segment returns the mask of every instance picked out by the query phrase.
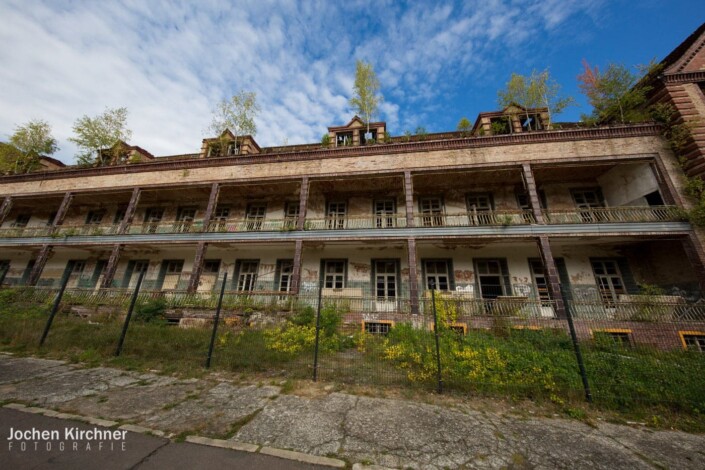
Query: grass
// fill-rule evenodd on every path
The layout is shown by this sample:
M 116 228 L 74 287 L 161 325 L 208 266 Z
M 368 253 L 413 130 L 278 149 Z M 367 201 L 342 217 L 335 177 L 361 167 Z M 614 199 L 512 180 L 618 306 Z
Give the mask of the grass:
M 520 401 L 528 398 L 538 403 L 547 402 L 568 417 L 588 421 L 595 410 L 608 413 L 612 421 L 634 421 L 657 427 L 673 427 L 686 430 L 705 432 L 705 355 L 692 352 L 624 348 L 611 343 L 583 344 L 583 353 L 595 402 L 591 408 L 586 404 L 571 342 L 565 334 L 548 330 L 499 330 L 495 331 L 472 331 L 463 337 L 453 334 L 442 336 L 441 346 L 444 392 L 461 397 L 488 397 Z M 202 377 L 207 373 L 204 367 L 211 331 L 207 329 L 183 329 L 158 321 L 131 322 L 120 358 L 113 356 L 122 327 L 122 318 L 94 317 L 89 321 L 64 313 L 57 315 L 44 347 L 39 348 L 38 343 L 46 321 L 48 306 L 0 303 L 0 350 L 19 354 L 63 359 L 92 366 L 108 366 L 144 372 L 151 371 L 188 377 Z M 343 334 L 340 348 L 320 351 L 318 378 L 381 391 L 380 385 L 396 387 L 401 397 L 436 390 L 435 353 L 431 332 L 401 328 L 399 324 L 387 338 L 377 337 L 365 338 L 364 349 Z M 246 330 L 239 332 L 224 327 L 219 330 L 211 370 L 240 374 L 246 380 L 283 381 L 282 393 L 293 393 L 295 380 L 310 381 L 313 370 L 313 349 L 306 347 L 294 353 L 271 350 L 263 330 Z M 388 348 L 397 345 L 408 348 L 408 355 L 389 356 Z

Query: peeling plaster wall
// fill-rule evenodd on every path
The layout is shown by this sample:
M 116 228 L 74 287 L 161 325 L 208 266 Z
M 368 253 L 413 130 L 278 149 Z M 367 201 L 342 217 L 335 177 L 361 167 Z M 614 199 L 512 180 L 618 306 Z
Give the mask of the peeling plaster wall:
M 607 206 L 618 206 L 647 205 L 644 196 L 653 192 L 658 191 L 658 183 L 649 164 L 645 163 L 622 165 L 616 166 L 597 178 L 597 180 L 602 190 Z

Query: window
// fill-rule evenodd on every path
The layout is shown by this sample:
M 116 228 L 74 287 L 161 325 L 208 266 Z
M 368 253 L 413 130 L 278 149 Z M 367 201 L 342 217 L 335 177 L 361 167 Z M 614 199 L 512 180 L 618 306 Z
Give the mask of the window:
M 66 268 L 65 275 L 68 276 L 68 280 L 67 287 L 71 288 L 80 287 L 81 277 L 85 268 L 86 262 L 83 260 L 69 260 Z
M 492 214 L 493 204 L 492 195 L 489 193 L 471 193 L 466 196 L 466 200 L 470 224 L 473 225 L 484 225 L 491 224 L 493 220 Z
M 683 344 L 686 349 L 698 352 L 705 352 L 705 332 L 693 331 L 682 331 L 678 333 L 681 337 L 681 339 Z
M 517 192 L 516 196 L 519 209 L 526 210 L 532 210 L 531 202 L 529 193 L 525 192 Z M 547 209 L 547 202 L 546 195 L 544 190 L 538 190 L 539 205 L 541 209 Z
M 505 259 L 475 259 L 476 275 L 478 281 L 480 293 L 483 299 L 496 299 L 497 297 L 506 295 L 509 291 L 507 266 Z
M 278 274 L 277 279 L 277 284 L 276 288 L 281 292 L 288 292 L 291 290 L 291 286 L 293 271 L 293 260 L 277 260 L 277 266 L 276 270 Z
M 14 224 L 13 222 L 12 227 L 21 228 L 23 228 L 27 226 L 31 218 L 31 214 L 19 214 L 16 218 Z
M 360 140 L 362 145 L 365 145 L 368 141 L 368 140 L 365 134 L 366 133 L 366 129 L 362 129 L 358 132 L 360 132 Z M 370 135 L 371 133 L 370 140 L 376 143 L 377 139 L 377 131 L 374 129 L 370 129 Z
M 173 229 L 177 232 L 190 232 L 196 213 L 196 208 L 192 207 L 179 207 L 177 213 L 176 223 Z
M 426 227 L 443 226 L 443 204 L 440 197 L 426 197 L 420 199 L 419 203 L 422 216 L 422 225 Z
M 607 329 L 609 330 L 599 330 L 593 331 L 593 336 L 596 341 L 605 343 L 611 345 L 622 347 L 631 347 L 631 330 Z
M 300 204 L 298 201 L 291 201 L 285 203 L 285 211 L 284 209 L 285 217 L 285 225 L 284 225 L 286 229 L 295 229 L 297 226 L 299 214 Z
M 324 288 L 333 289 L 338 289 L 345 288 L 346 280 L 346 274 L 347 260 L 322 260 Z
M 395 218 L 394 216 L 396 212 L 395 201 L 392 199 L 386 199 L 384 200 L 376 200 L 374 203 L 374 208 L 376 220 L 376 228 L 386 228 L 395 226 Z
M 374 271 L 373 276 L 375 283 L 374 287 L 376 296 L 378 301 L 396 300 L 398 293 L 398 260 L 373 260 L 373 267 Z
M 230 142 L 227 147 L 227 156 L 235 156 L 240 154 L 240 146 L 238 143 L 234 142 Z
M 164 260 L 165 272 L 167 274 L 179 274 L 182 272 L 184 261 L 182 260 Z
M 347 204 L 344 202 L 329 202 L 327 205 L 327 225 L 328 229 L 344 229 L 346 220 L 346 208 Z
M 522 127 L 522 131 L 528 131 L 532 130 L 534 131 L 538 130 L 542 130 L 543 128 L 542 122 L 539 114 L 529 114 L 528 117 L 524 114 L 519 116 Z
M 147 272 L 149 264 L 148 260 L 135 260 L 128 262 L 128 264 L 123 283 L 123 287 L 134 289 L 136 286 L 140 273 Z
M 529 261 L 532 278 L 537 297 L 544 306 L 550 305 L 550 300 L 551 300 L 549 292 L 547 278 L 544 266 L 542 260 L 530 259 Z
M 598 209 L 604 207 L 604 203 L 600 189 L 575 189 L 571 191 L 574 202 L 579 211 L 582 221 L 586 223 L 598 222 L 603 219 L 602 213 Z
M 236 291 L 251 291 L 255 290 L 255 285 L 257 277 L 259 262 L 259 260 L 238 260 L 236 263 L 236 278 L 237 282 L 236 287 Z
M 202 273 L 209 274 L 217 274 L 219 273 L 221 261 L 219 260 L 204 260 L 203 269 Z
M 221 146 L 218 142 L 214 144 L 210 144 L 208 148 L 207 158 L 213 158 L 220 157 L 221 151 Z
M 113 225 L 117 225 L 121 223 L 125 217 L 126 213 L 126 207 L 118 207 L 116 210 L 113 220 Z
M 143 228 L 143 233 L 156 233 L 158 226 L 162 219 L 164 212 L 164 208 L 146 208 L 144 220 L 145 224 Z
M 348 146 L 352 145 L 353 141 L 353 133 L 351 132 L 339 132 L 341 133 L 336 133 L 336 146 L 339 147 L 344 146 Z
M 510 119 L 504 115 L 503 117 L 491 118 L 490 123 L 491 133 L 492 135 L 507 134 L 511 133 L 510 124 Z
M 263 203 L 252 203 L 248 204 L 246 214 L 246 231 L 257 231 L 261 230 L 263 222 L 265 218 L 267 206 Z
M 96 211 L 89 211 L 86 218 L 86 224 L 89 225 L 99 225 L 102 221 L 105 215 L 105 210 L 98 210 Z
M 229 216 L 230 212 L 230 208 L 226 206 L 227 207 L 217 207 L 214 213 L 212 223 L 212 227 L 217 231 L 225 231 L 226 227 L 227 220 Z
M 594 274 L 596 283 L 598 287 L 603 304 L 608 307 L 614 307 L 619 299 L 619 295 L 626 293 L 622 276 L 618 264 L 615 260 L 601 260 L 591 260 L 592 267 Z
M 387 335 L 393 326 L 393 322 L 389 321 L 382 321 L 372 322 L 364 321 L 362 325 L 363 332 L 371 334 L 380 335 Z
M 425 283 L 425 289 L 432 290 L 448 291 L 451 289 L 450 282 L 450 273 L 451 269 L 449 260 L 424 260 L 423 263 Z

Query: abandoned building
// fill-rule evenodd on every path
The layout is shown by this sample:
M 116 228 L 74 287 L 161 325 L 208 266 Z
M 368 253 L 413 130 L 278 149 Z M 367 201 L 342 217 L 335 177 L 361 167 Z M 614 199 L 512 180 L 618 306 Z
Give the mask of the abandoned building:
M 329 127 L 327 143 L 261 148 L 252 136 L 223 135 L 204 140 L 199 153 L 157 157 L 137 146 L 122 146 L 130 154 L 123 164 L 90 168 L 46 166 L 42 172 L 0 177 L 0 273 L 2 285 L 57 286 L 66 274 L 71 288 L 99 290 L 134 288 L 140 273 L 145 272 L 143 289 L 168 293 L 218 291 L 227 271 L 227 292 L 277 296 L 318 295 L 359 299 L 352 308 L 365 316 L 364 329 L 380 333 L 400 319 L 422 313 L 430 288 L 479 305 L 478 317 L 505 303 L 519 304 L 541 319 L 565 318 L 566 303 L 593 302 L 614 318 L 614 337 L 639 342 L 639 327 L 619 317 L 619 306 L 637 300 L 644 286 L 657 286 L 659 300 L 672 305 L 694 303 L 705 284 L 703 237 L 684 217 L 690 203 L 684 193 L 685 174 L 655 123 L 549 128 L 546 109 L 515 108 L 480 114 L 472 131 L 391 137 L 382 121 L 367 126 L 358 116 L 343 126 Z M 688 154 L 687 173 L 700 176 L 704 170 L 705 82 L 705 31 L 703 26 L 667 57 L 650 99 L 672 102 L 684 118 L 701 117 Z M 676 336 L 652 341 L 705 349 L 705 322 L 699 321 Z

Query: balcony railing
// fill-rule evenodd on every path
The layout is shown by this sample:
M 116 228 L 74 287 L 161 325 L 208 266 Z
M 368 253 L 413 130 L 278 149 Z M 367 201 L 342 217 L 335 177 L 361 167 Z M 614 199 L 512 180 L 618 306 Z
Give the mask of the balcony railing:
M 578 224 L 626 222 L 648 222 L 671 221 L 679 221 L 684 220 L 683 210 L 675 206 L 623 206 L 621 207 L 613 207 L 584 209 L 554 210 L 544 210 L 543 213 L 547 223 L 554 224 Z
M 333 230 L 356 229 L 374 229 L 397 228 L 403 228 L 407 226 L 405 216 L 396 214 L 387 214 L 383 215 L 357 216 L 343 216 L 329 217 L 322 219 L 306 219 L 305 226 L 305 230 Z
M 502 211 L 486 211 L 466 212 L 454 214 L 445 214 L 441 213 L 431 214 L 416 214 L 414 217 L 417 227 L 436 227 L 440 226 L 455 227 L 490 226 L 501 226 L 533 224 L 535 221 L 532 211 L 528 210 L 504 210 Z

